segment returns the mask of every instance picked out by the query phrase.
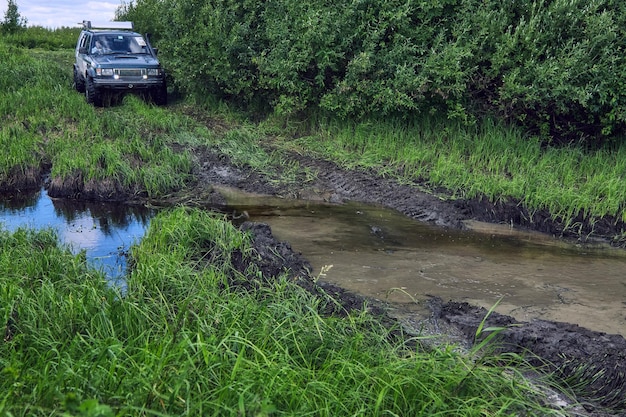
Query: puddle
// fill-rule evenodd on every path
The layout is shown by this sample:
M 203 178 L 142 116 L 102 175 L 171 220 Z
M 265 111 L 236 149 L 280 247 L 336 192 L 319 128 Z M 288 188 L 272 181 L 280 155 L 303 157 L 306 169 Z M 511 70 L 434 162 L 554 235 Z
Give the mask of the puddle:
M 126 271 L 126 260 L 125 253 L 131 245 L 140 239 L 144 234 L 154 211 L 144 208 L 119 204 L 88 202 L 49 198 L 47 192 L 43 189 L 35 194 L 6 197 L 0 203 L 0 223 L 5 230 L 15 230 L 20 227 L 29 227 L 34 229 L 51 228 L 56 230 L 61 242 L 69 245 L 75 254 L 84 249 L 89 263 L 104 272 L 113 284 L 124 286 L 123 277 Z
M 277 239 L 288 241 L 294 250 L 302 253 L 311 263 L 317 275 L 325 265 L 333 265 L 322 279 L 366 296 L 417 307 L 431 296 L 437 296 L 445 300 L 465 301 L 488 308 L 501 301 L 496 311 L 526 321 L 538 318 L 573 323 L 592 329 L 626 336 L 626 251 L 603 246 L 582 248 L 542 234 L 516 231 L 510 227 L 476 223 L 469 225 L 478 231 L 463 231 L 442 229 L 412 220 L 392 210 L 358 204 L 349 204 L 340 206 L 286 201 L 278 199 L 251 199 L 231 192 L 228 202 L 239 211 L 247 210 L 251 220 L 268 223 Z
M 446 230 L 418 222 L 392 210 L 359 204 L 336 205 L 244 195 L 234 190 L 221 189 L 235 213 L 247 212 L 250 220 L 268 223 L 277 239 L 286 241 L 309 260 L 316 275 L 326 266 L 333 265 L 321 279 L 361 294 L 419 309 L 430 296 L 437 296 L 445 300 L 465 301 L 488 308 L 499 301 L 498 312 L 526 321 L 537 318 L 574 323 L 595 330 L 626 335 L 626 251 L 605 247 L 579 247 L 536 233 L 521 233 L 509 227 L 476 223 L 469 224 L 475 231 Z M 126 264 L 124 252 L 142 237 L 155 211 L 118 204 L 92 203 L 52 199 L 42 190 L 28 197 L 7 199 L 0 203 L 0 221 L 6 229 L 13 230 L 19 226 L 56 228 L 62 242 L 69 244 L 75 252 L 85 249 L 88 260 L 103 270 L 116 285 L 122 285 Z

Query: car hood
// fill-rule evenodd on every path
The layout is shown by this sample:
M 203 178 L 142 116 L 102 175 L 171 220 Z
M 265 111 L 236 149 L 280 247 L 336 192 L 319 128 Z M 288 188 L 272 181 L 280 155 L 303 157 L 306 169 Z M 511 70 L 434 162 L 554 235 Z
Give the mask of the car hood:
M 149 55 L 135 54 L 136 55 L 122 54 L 108 54 L 101 56 L 97 57 L 93 57 L 93 61 L 101 65 L 106 66 L 112 65 L 119 66 L 159 66 L 159 61 L 155 58 Z

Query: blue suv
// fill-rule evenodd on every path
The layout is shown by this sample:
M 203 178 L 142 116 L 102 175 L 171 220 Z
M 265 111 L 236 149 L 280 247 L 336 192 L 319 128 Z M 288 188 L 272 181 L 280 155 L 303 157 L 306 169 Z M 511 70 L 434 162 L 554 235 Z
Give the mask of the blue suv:
M 100 25 L 95 25 L 88 21 L 84 21 L 82 30 L 78 39 L 75 51 L 74 76 L 74 87 L 79 92 L 84 93 L 88 103 L 98 106 L 103 106 L 105 94 L 128 93 L 140 93 L 151 98 L 156 105 L 167 105 L 167 95 L 166 76 L 157 58 L 157 51 L 149 44 L 149 39 L 133 31 L 133 22 L 110 22 Z

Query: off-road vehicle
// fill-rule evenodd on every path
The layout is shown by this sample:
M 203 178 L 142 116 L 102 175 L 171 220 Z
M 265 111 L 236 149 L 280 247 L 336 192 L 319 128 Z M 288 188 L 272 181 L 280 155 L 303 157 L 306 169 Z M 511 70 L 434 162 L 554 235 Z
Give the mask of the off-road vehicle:
M 74 75 L 74 85 L 77 91 L 85 94 L 87 102 L 99 106 L 103 106 L 105 94 L 134 92 L 141 93 L 149 97 L 158 105 L 167 105 L 167 91 L 165 74 L 157 58 L 157 51 L 150 46 L 149 38 L 133 31 L 133 22 L 109 22 L 102 24 L 94 24 L 90 21 L 84 21 L 82 30 L 78 39 L 75 52 Z

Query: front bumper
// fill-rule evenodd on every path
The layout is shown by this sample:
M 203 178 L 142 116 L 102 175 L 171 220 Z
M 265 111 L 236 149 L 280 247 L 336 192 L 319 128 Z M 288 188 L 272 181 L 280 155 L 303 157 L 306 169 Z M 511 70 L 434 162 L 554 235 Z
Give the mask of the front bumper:
M 141 90 L 150 89 L 163 86 L 166 83 L 164 78 L 145 79 L 138 77 L 137 78 L 127 79 L 96 78 L 93 79 L 94 86 L 99 89 L 122 90 Z

